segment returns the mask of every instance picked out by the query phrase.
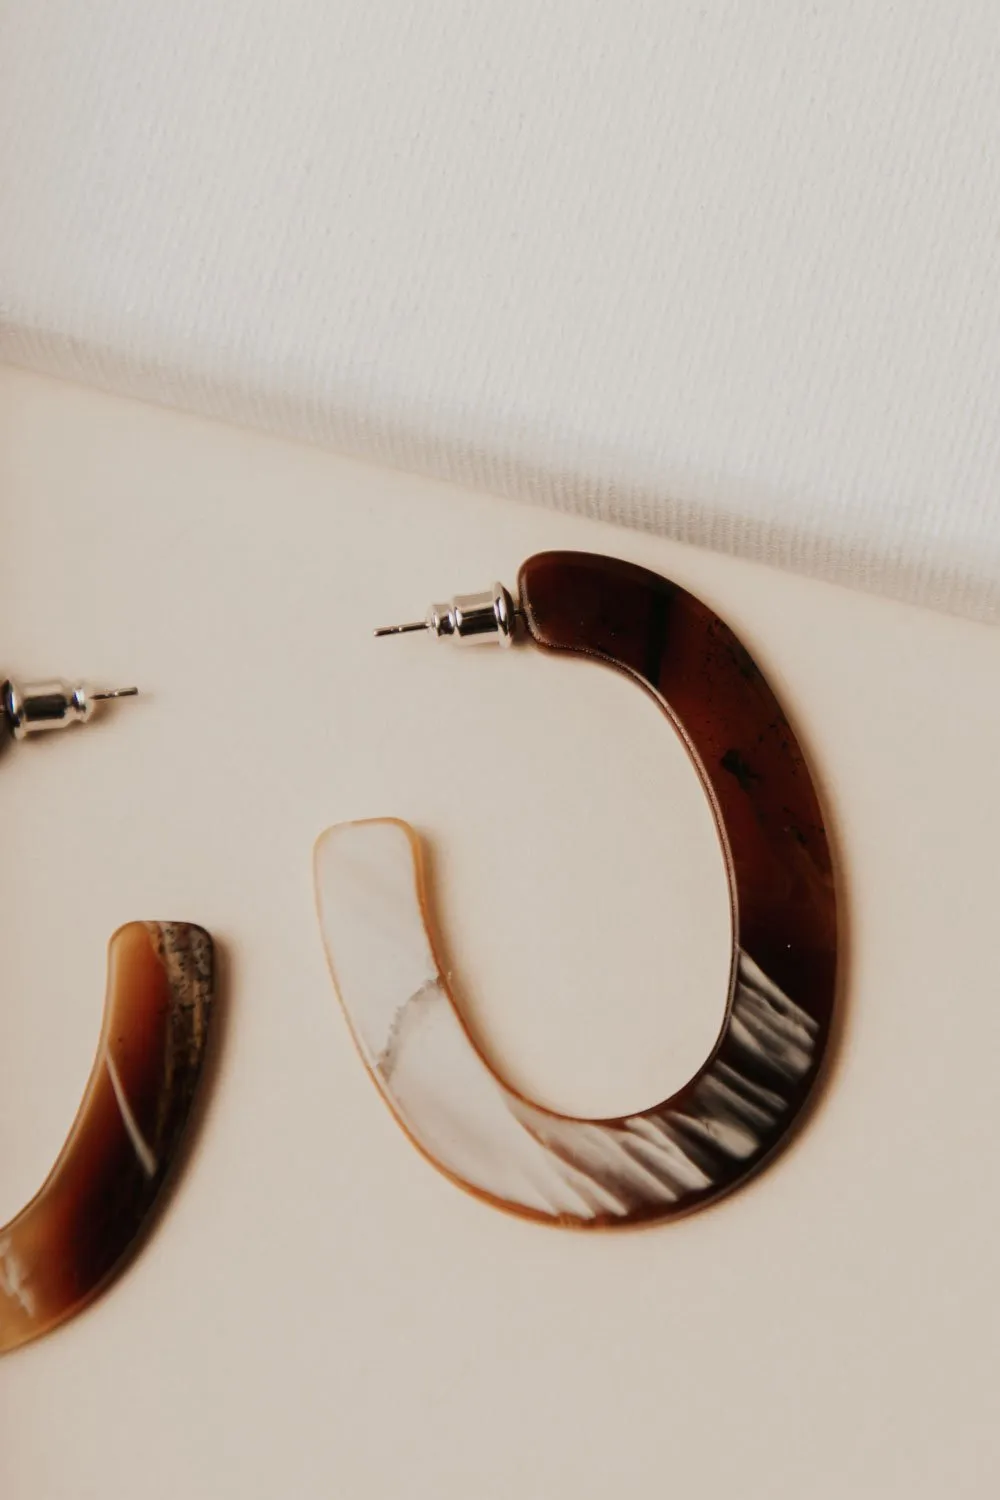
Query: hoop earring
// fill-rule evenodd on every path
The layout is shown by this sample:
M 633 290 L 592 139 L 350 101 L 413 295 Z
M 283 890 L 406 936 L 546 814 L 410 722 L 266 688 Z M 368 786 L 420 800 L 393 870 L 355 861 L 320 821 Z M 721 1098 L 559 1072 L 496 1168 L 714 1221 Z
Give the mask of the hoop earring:
M 830 1032 L 836 969 L 836 910 L 829 851 L 818 799 L 796 739 L 763 676 L 734 634 L 706 605 L 663 577 L 619 560 L 588 554 L 558 552 L 533 556 L 519 570 L 519 610 L 504 587 L 432 608 L 425 620 L 375 634 L 426 630 L 438 639 L 511 641 L 520 622 L 528 639 L 541 648 L 591 656 L 624 672 L 651 693 L 678 732 L 696 767 L 713 812 L 728 872 L 734 946 L 725 1016 L 716 1045 L 696 1075 L 676 1094 L 650 1109 L 617 1119 L 575 1119 L 542 1108 L 502 1081 L 478 1050 L 456 1011 L 427 929 L 427 905 L 418 842 L 408 825 L 391 819 L 334 826 L 321 836 L 314 856 L 319 912 L 331 972 L 363 1059 L 403 1129 L 432 1162 L 460 1185 L 495 1205 L 536 1219 L 574 1227 L 614 1226 L 669 1219 L 701 1207 L 746 1181 L 786 1140 L 815 1082 Z
M 65 1322 L 92 1300 L 121 1268 L 147 1226 L 187 1126 L 204 1059 L 213 1001 L 213 945 L 207 931 L 184 922 L 134 922 L 120 928 L 110 939 L 106 1003 L 97 1054 L 81 1105 L 64 1147 L 42 1188 L 23 1210 L 0 1231 L 0 1353 L 11 1351 Z M 98 701 L 133 695 L 136 689 L 96 692 L 55 682 L 19 689 L 9 680 L 0 689 L 0 728 L 18 741 L 31 733 L 89 720 Z

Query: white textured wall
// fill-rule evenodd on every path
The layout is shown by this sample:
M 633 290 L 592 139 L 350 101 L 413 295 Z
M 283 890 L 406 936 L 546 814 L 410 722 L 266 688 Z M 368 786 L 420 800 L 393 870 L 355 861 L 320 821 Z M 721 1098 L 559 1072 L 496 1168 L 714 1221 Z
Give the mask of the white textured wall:
M 1000 10 L 993 0 L 911 0 L 906 4 L 786 0 L 364 0 L 0 0 L 0 357 L 321 441 L 431 472 L 992 619 L 1000 612 Z

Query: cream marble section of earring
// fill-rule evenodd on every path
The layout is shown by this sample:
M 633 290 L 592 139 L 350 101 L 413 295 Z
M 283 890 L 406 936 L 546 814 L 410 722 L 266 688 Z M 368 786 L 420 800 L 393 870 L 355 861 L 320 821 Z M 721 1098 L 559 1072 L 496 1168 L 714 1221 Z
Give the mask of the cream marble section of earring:
M 563 1224 L 584 1227 L 678 1214 L 743 1179 L 739 1165 L 760 1159 L 785 1131 L 799 1081 L 813 1064 L 817 1042 L 817 1025 L 769 980 L 747 954 L 740 952 L 720 1043 L 677 1108 L 671 1102 L 613 1122 L 571 1118 L 540 1108 L 508 1088 L 486 1063 L 455 1009 L 428 936 L 419 845 L 411 828 L 397 819 L 340 824 L 326 831 L 316 843 L 315 870 L 319 917 L 332 974 L 362 1057 L 401 1125 L 437 1166 L 464 1186 L 504 1207 Z

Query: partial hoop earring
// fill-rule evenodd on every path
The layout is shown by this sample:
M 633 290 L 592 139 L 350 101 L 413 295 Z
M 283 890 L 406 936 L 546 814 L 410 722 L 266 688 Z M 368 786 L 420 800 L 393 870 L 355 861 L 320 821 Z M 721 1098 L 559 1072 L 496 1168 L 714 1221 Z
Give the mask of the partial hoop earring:
M 213 1004 L 213 944 L 208 932 L 187 922 L 132 922 L 120 928 L 110 939 L 105 1011 L 96 1059 L 71 1132 L 48 1178 L 30 1203 L 0 1231 L 0 1353 L 11 1351 L 65 1322 L 92 1300 L 122 1267 L 148 1225 L 189 1122 L 206 1050 Z M 99 701 L 134 695 L 134 688 L 98 692 L 55 682 L 20 689 L 8 680 L 0 689 L 0 732 L 19 740 L 35 732 L 88 721 Z
M 745 1182 L 787 1139 L 816 1081 L 830 1033 L 835 988 L 837 919 L 828 843 L 816 791 L 794 734 L 758 667 L 730 629 L 707 606 L 669 580 L 631 564 L 598 555 L 558 552 L 532 556 L 519 570 L 519 609 L 504 586 L 431 609 L 426 620 L 375 632 L 381 636 L 420 630 L 459 642 L 493 640 L 509 645 L 522 621 L 526 639 L 547 650 L 591 656 L 627 674 L 652 694 L 682 737 L 711 805 L 728 873 L 734 941 L 723 1028 L 710 1055 L 691 1081 L 659 1105 L 626 1117 L 594 1120 L 568 1117 L 538 1106 L 502 1080 L 479 1051 L 457 1012 L 428 930 L 426 893 L 418 842 L 409 826 L 393 819 L 341 824 L 321 835 L 314 856 L 319 912 L 331 973 L 363 1059 L 399 1123 L 429 1159 L 461 1186 L 496 1205 L 542 1221 L 582 1228 L 665 1220 L 697 1209 Z

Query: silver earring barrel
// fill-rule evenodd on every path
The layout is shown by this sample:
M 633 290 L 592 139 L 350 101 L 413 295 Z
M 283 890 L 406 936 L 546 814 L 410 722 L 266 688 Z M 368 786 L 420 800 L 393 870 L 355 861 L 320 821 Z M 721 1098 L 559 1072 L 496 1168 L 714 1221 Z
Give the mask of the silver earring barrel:
M 379 628 L 374 633 L 378 638 L 426 630 L 439 639 L 447 638 L 461 644 L 471 644 L 494 641 L 505 646 L 511 644 L 515 633 L 517 612 L 511 593 L 498 581 L 491 589 L 477 594 L 457 595 L 450 602 L 432 605 L 424 621 Z
M 427 626 L 437 638 L 449 638 L 460 644 L 474 644 L 497 642 L 502 645 L 509 645 L 513 638 L 515 626 L 515 607 L 510 594 L 502 584 L 496 582 L 491 590 L 469 595 L 456 595 L 449 603 L 432 606 L 427 618 Z
M 33 733 L 66 727 L 74 723 L 85 723 L 91 718 L 97 702 L 105 699 L 136 695 L 137 689 L 91 690 L 82 684 L 73 686 L 58 680 L 20 686 L 8 680 L 2 688 L 2 713 L 14 738 L 20 740 Z

